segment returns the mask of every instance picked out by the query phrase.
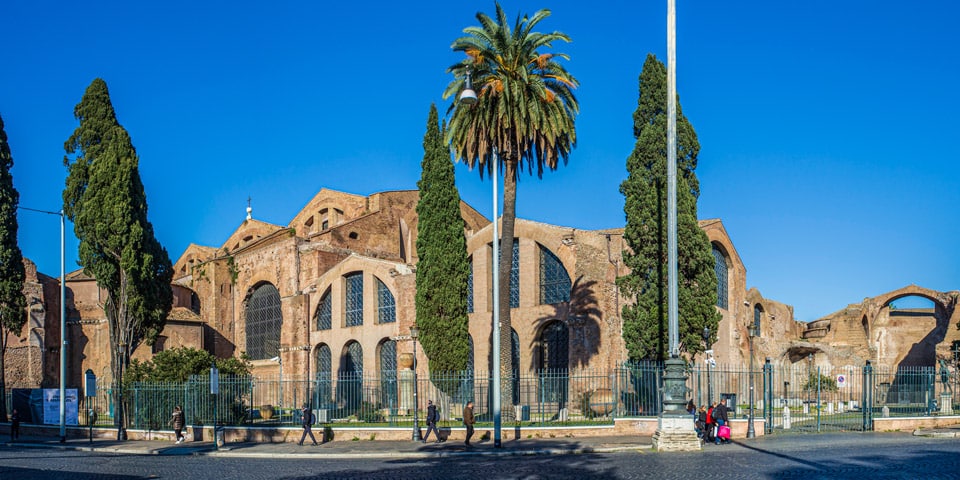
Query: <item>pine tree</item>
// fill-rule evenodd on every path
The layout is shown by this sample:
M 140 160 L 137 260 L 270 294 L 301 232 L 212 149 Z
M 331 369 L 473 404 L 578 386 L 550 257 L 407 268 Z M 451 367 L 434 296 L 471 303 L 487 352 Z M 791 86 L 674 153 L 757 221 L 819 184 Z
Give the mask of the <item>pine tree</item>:
M 105 81 L 98 78 L 91 83 L 73 113 L 80 124 L 65 144 L 64 162 L 70 169 L 63 194 L 65 215 L 74 223 L 75 234 L 79 240 L 79 262 L 86 274 L 92 276 L 106 293 L 104 308 L 109 329 L 114 381 L 119 382 L 134 350 L 142 343 L 152 344 L 163 328 L 172 300 L 172 267 L 168 254 L 155 237 L 152 225 L 147 218 L 147 201 L 138 168 L 139 160 L 128 132 L 118 123 Z M 118 406 L 118 437 L 123 438 L 122 388 L 114 388 L 115 401 Z
M 634 118 L 635 147 L 627 161 L 628 177 L 621 185 L 620 191 L 625 197 L 626 226 L 624 236 L 629 248 L 624 254 L 624 261 L 632 273 L 619 278 L 617 282 L 622 293 L 635 301 L 623 307 L 623 333 L 630 360 L 663 360 L 667 358 L 667 237 L 666 172 L 667 107 L 666 68 L 654 55 L 648 55 L 640 76 L 640 96 Z M 701 332 L 708 325 L 714 333 L 721 317 L 715 307 L 717 298 L 713 256 L 709 240 L 698 224 L 696 203 L 699 195 L 699 183 L 695 175 L 699 145 L 694 128 L 683 115 L 678 102 L 677 111 L 677 223 L 679 340 L 682 347 L 689 353 L 703 351 Z
M 7 140 L 2 117 L 0 117 L 0 422 L 7 422 L 5 395 L 5 356 L 8 339 L 11 335 L 18 337 L 26 321 L 26 302 L 23 292 L 25 277 L 25 270 L 21 251 L 17 242 L 17 234 L 18 226 L 16 214 L 19 201 L 19 195 L 13 184 L 13 179 L 10 171 L 13 165 L 12 155 Z
M 454 166 L 438 122 L 438 113 L 435 105 L 431 105 L 426 132 L 423 142 L 424 153 L 421 178 L 418 184 L 419 191 L 417 252 L 416 299 L 417 324 L 420 329 L 423 350 L 428 358 L 431 372 L 461 372 L 467 368 L 470 352 L 467 304 L 467 284 L 470 271 L 466 248 L 465 225 L 460 208 L 460 197 L 455 184 Z

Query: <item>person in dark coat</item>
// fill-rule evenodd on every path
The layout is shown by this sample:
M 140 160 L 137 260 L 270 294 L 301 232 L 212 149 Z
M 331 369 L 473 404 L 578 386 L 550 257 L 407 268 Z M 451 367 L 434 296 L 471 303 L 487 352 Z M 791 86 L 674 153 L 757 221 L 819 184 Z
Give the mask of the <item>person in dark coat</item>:
M 181 406 L 177 405 L 174 409 L 170 421 L 167 423 L 173 426 L 175 434 L 176 445 L 182 443 L 185 439 L 185 438 L 182 432 L 185 424 L 185 418 L 183 410 Z
M 431 400 L 428 400 L 427 414 L 426 418 L 427 430 L 422 440 L 422 443 L 426 443 L 431 431 L 435 433 L 436 443 L 440 443 L 441 441 L 438 429 L 436 425 L 439 419 L 438 412 L 436 407 Z
M 721 399 L 720 403 L 714 408 L 713 417 L 717 425 L 720 426 L 728 425 L 728 410 L 726 404 L 726 399 Z M 726 443 L 730 440 L 721 439 L 718 434 L 715 441 L 718 446 L 722 442 Z
M 474 425 L 475 421 L 473 411 L 473 402 L 469 401 L 466 405 L 463 410 L 463 422 L 466 428 L 466 437 L 465 444 L 468 448 L 472 446 L 470 440 L 474 432 Z
M 300 439 L 298 445 L 302 446 L 307 435 L 309 435 L 312 441 L 314 446 L 317 446 L 318 444 L 312 432 L 313 415 L 309 405 L 304 405 L 301 414 L 302 425 L 303 431 Z
M 10 429 L 11 441 L 15 441 L 19 438 L 19 434 L 20 422 L 21 421 L 20 416 L 17 410 L 13 408 L 11 418 L 11 425 Z

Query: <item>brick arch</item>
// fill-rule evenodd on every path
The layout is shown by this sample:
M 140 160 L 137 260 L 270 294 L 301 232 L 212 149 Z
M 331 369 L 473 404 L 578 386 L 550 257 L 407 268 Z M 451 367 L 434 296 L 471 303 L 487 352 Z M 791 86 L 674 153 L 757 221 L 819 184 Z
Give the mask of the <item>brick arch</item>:
M 867 320 L 868 332 L 872 327 L 874 322 L 882 309 L 886 307 L 891 303 L 901 298 L 912 296 L 917 296 L 928 299 L 934 303 L 935 310 L 944 313 L 947 319 L 953 316 L 957 301 L 957 296 L 946 292 L 941 292 L 914 285 L 910 285 L 900 289 L 889 292 L 870 299 L 866 302 L 868 305 L 864 313 Z

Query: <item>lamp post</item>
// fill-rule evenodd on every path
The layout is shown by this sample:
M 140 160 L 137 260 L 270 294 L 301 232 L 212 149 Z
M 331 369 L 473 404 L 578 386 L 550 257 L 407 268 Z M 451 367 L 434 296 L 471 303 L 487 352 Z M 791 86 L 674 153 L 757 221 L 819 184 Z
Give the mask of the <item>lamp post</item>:
M 712 383 L 711 372 L 712 364 L 709 352 L 711 351 L 709 341 L 711 332 L 709 327 L 704 327 L 702 335 L 703 337 L 706 349 L 705 354 L 705 364 L 707 368 L 707 382 L 708 386 L 707 401 L 707 405 L 712 405 Z
M 492 393 L 492 405 L 494 425 L 494 448 L 502 448 L 501 431 L 501 407 L 500 343 L 500 319 L 499 315 L 500 299 L 499 265 L 500 253 L 500 240 L 498 230 L 498 190 L 499 164 L 496 147 L 492 151 L 492 202 L 493 206 L 492 237 L 492 288 L 493 292 L 492 297 L 492 367 L 493 373 L 491 385 Z M 468 69 L 464 88 L 459 97 L 459 102 L 463 105 L 469 107 L 477 103 L 478 99 L 476 93 L 472 87 L 471 73 Z
M 418 402 L 417 367 L 417 357 L 416 353 L 417 341 L 419 334 L 419 328 L 415 325 L 410 328 L 410 335 L 413 341 L 413 383 L 414 415 L 413 440 L 418 442 L 422 440 L 419 428 L 418 415 Z
M 59 402 L 59 429 L 60 443 L 65 443 L 66 436 L 65 431 L 66 419 L 65 396 L 66 358 L 68 351 L 68 342 L 66 334 L 65 309 L 66 302 L 65 299 L 65 214 L 63 209 L 57 212 L 35 209 L 20 206 L 16 208 L 24 210 L 53 215 L 58 215 L 60 219 L 60 333 L 61 340 L 60 361 Z
M 749 368 L 749 407 L 748 422 L 746 438 L 755 438 L 754 419 L 754 361 L 753 338 L 758 334 L 756 325 L 753 325 L 748 328 L 750 357 Z

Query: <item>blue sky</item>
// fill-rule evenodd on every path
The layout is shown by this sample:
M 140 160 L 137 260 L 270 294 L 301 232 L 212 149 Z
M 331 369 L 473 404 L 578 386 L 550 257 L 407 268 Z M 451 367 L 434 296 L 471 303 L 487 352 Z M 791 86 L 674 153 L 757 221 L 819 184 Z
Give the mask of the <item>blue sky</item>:
M 417 187 L 427 112 L 432 101 L 446 111 L 442 91 L 451 78 L 444 70 L 460 58 L 449 46 L 480 10 L 492 15 L 494 2 L 321 2 L 169 1 L 165 2 L 9 0 L 0 15 L 0 108 L 15 160 L 14 181 L 25 207 L 58 211 L 65 177 L 63 144 L 77 124 L 71 112 L 94 77 L 106 79 L 119 119 L 134 139 L 156 234 L 175 261 L 190 242 L 218 247 L 243 220 L 250 196 L 255 218 L 284 226 L 321 187 L 361 194 Z M 952 144 L 960 127 L 958 7 L 948 0 L 893 1 L 719 2 L 678 0 L 678 89 L 683 109 L 699 135 L 700 218 L 721 218 L 747 268 L 747 286 L 757 286 L 764 296 L 793 305 L 797 319 L 812 320 L 866 298 L 913 283 L 937 290 L 960 290 L 959 158 Z M 579 80 L 578 147 L 560 170 L 520 179 L 517 214 L 533 220 L 585 229 L 620 227 L 624 225 L 623 199 L 618 190 L 633 143 L 631 114 L 636 107 L 638 74 L 648 51 L 665 60 L 665 2 L 596 1 L 503 1 L 510 18 L 546 7 L 554 12 L 539 28 L 568 33 L 574 42 L 555 46 L 572 57 L 566 66 Z M 21 211 L 19 241 L 25 255 L 52 277 L 59 274 L 59 224 L 56 216 Z M 490 217 L 490 183 L 458 164 L 457 182 L 463 199 Z M 76 269 L 76 241 L 68 224 L 67 271 Z

